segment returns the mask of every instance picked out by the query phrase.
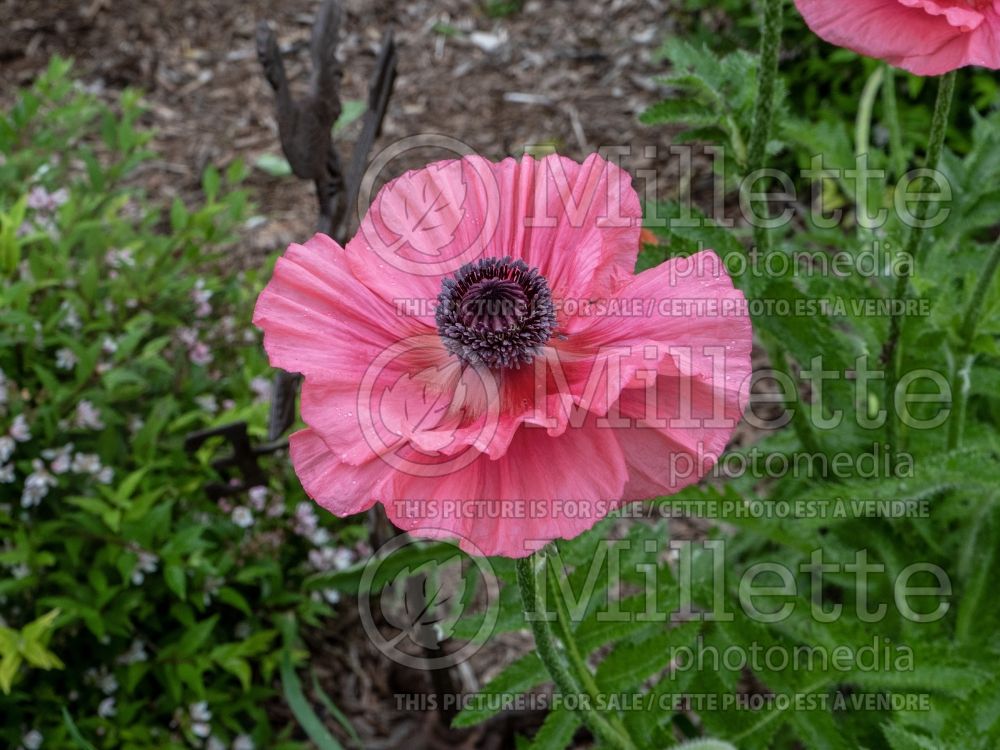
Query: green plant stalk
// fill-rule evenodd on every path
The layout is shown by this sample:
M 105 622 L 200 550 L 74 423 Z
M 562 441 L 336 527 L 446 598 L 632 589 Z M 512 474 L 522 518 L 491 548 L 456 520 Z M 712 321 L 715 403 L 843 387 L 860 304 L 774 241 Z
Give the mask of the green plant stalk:
M 972 348 L 985 300 L 1000 265 L 1000 239 L 993 246 L 965 311 L 959 331 L 959 343 L 957 351 L 953 352 L 951 370 L 949 382 L 953 390 L 958 383 L 958 392 L 957 399 L 953 399 L 954 406 L 949 425 L 948 444 L 949 451 L 961 446 L 970 387 L 971 372 L 975 357 Z
M 898 180 L 904 173 L 906 169 L 906 164 L 901 126 L 898 112 L 895 83 L 895 68 L 883 62 L 884 82 L 882 89 L 882 97 L 883 117 L 889 133 L 890 157 L 894 178 Z
M 777 79 L 782 29 L 783 0 L 762 0 L 763 14 L 761 28 L 760 61 L 757 97 L 755 101 L 753 127 L 748 148 L 750 169 L 755 170 L 765 169 L 767 165 L 766 146 L 771 137 L 774 99 Z M 795 393 L 793 428 L 803 446 L 810 452 L 818 452 L 819 444 L 805 411 L 798 388 Z M 787 374 L 786 353 L 780 342 L 772 339 L 769 349 L 772 360 L 772 366 Z M 753 232 L 757 253 L 766 252 L 770 249 L 770 236 L 767 228 L 755 224 Z
M 865 84 L 860 98 L 858 110 L 855 121 L 855 156 L 859 161 L 862 157 L 867 159 L 871 148 L 870 137 L 875 101 L 884 80 L 884 67 L 878 67 L 871 74 Z M 880 197 L 878 191 L 869 191 L 869 187 L 866 183 L 863 188 L 859 185 L 858 198 L 864 198 L 866 213 L 871 211 L 873 200 L 878 201 Z M 870 230 L 866 231 L 861 222 L 857 222 L 857 234 L 860 239 L 870 234 Z
M 870 152 L 870 136 L 875 100 L 885 77 L 885 68 L 879 66 L 869 77 L 862 91 L 855 123 L 855 155 L 860 156 Z
M 961 446 L 964 430 L 964 425 L 970 388 L 970 382 L 972 366 L 974 362 L 974 356 L 970 353 L 960 351 L 950 353 L 950 360 L 949 385 L 952 390 L 952 409 L 949 420 L 947 443 L 948 450 L 953 450 Z
M 554 545 L 550 553 L 552 560 L 546 564 L 550 591 L 555 605 L 556 622 L 559 632 L 558 636 L 564 645 L 570 669 L 594 705 L 598 705 L 599 690 L 593 674 L 575 639 L 567 606 L 563 597 L 559 577 L 559 570 L 563 569 L 561 558 Z M 620 735 L 629 736 L 626 728 L 617 715 L 609 713 L 609 722 Z M 558 563 L 558 568 L 554 563 Z
M 748 160 L 752 170 L 766 167 L 766 147 L 771 134 L 782 28 L 782 5 L 784 0 L 762 0 L 763 13 L 761 31 L 760 56 L 760 67 L 758 77 L 758 92 L 754 107 L 753 126 L 748 146 Z
M 890 318 L 889 334 L 884 349 L 882 358 L 886 368 L 886 390 L 888 409 L 888 416 L 886 424 L 886 441 L 891 469 L 894 462 L 891 448 L 902 449 L 902 445 L 895 445 L 900 434 L 897 411 L 895 407 L 895 395 L 899 379 L 899 363 L 902 358 L 900 342 L 905 316 L 894 309 Z M 957 72 L 953 71 L 941 77 L 933 115 L 925 168 L 932 170 L 937 170 L 947 131 Z M 910 278 L 920 254 L 925 232 L 922 227 L 916 226 L 911 229 L 904 247 L 904 257 L 912 258 L 912 262 L 905 264 L 903 271 L 897 279 L 893 299 L 902 301 L 907 294 Z M 916 208 L 916 218 L 922 222 L 929 209 L 928 201 L 921 201 Z
M 532 631 L 539 657 L 559 691 L 566 695 L 581 695 L 582 691 L 569 670 L 564 654 L 560 649 L 553 635 L 550 623 L 540 615 L 544 609 L 543 591 L 546 585 L 546 559 L 543 551 L 517 560 L 516 573 L 526 619 Z M 598 712 L 593 704 L 584 705 L 585 701 L 579 701 L 577 705 L 583 721 L 600 742 L 617 750 L 637 750 L 630 739 L 618 731 Z

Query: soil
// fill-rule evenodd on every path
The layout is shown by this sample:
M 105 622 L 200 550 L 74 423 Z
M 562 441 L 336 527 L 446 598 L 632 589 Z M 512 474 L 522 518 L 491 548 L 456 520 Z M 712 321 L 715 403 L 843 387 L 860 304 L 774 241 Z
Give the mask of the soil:
M 385 30 L 393 28 L 400 55 L 395 89 L 374 154 L 407 136 L 441 133 L 492 159 L 521 154 L 527 147 L 548 145 L 577 160 L 602 147 L 625 147 L 622 165 L 633 174 L 655 168 L 659 200 L 679 193 L 678 160 L 669 154 L 670 132 L 641 125 L 636 116 L 665 93 L 655 79 L 665 71 L 655 51 L 673 31 L 684 0 L 613 0 L 597 3 L 555 0 L 500 3 L 493 0 L 348 0 L 338 54 L 344 66 L 341 100 L 365 100 L 378 46 Z M 145 123 L 156 131 L 152 147 L 159 155 L 139 176 L 151 196 L 197 200 L 202 172 L 208 164 L 222 168 L 238 157 L 253 166 L 262 155 L 280 153 L 272 94 L 260 73 L 255 46 L 255 25 L 266 18 L 277 32 L 290 78 L 301 83 L 308 74 L 310 31 L 317 0 L 151 0 L 142 3 L 123 0 L 0 0 L 0 105 L 9 104 L 18 88 L 29 85 L 55 53 L 75 58 L 75 75 L 103 98 L 113 103 L 127 86 L 142 89 L 149 109 Z M 521 711 L 472 732 L 446 731 L 433 712 L 413 712 L 394 706 L 393 693 L 430 691 L 428 676 L 388 663 L 349 616 L 312 635 L 320 684 L 356 727 L 366 748 L 513 747 L 514 731 L 530 734 L 544 715 Z M 317 217 L 312 185 L 290 177 L 274 177 L 254 167 L 247 181 L 260 216 L 243 230 L 242 262 L 259 265 L 272 253 L 311 234 Z M 531 646 L 527 634 L 514 634 L 491 643 L 460 676 L 465 687 L 479 685 Z M 381 179 L 453 154 L 434 148 L 411 149 L 389 163 Z M 344 163 L 359 129 L 357 122 L 337 138 Z M 324 716 L 331 731 L 349 745 L 349 738 L 331 717 Z M 273 714 L 292 720 L 284 703 L 274 702 Z M 697 525 L 673 533 L 698 535 Z M 583 732 L 578 747 L 589 744 Z
M 677 159 L 669 156 L 669 132 L 641 125 L 636 116 L 664 93 L 655 78 L 664 72 L 655 51 L 671 32 L 680 0 L 614 0 L 604 3 L 581 3 L 570 0 L 528 0 L 521 5 L 490 0 L 440 0 L 397 3 L 390 0 L 347 0 L 338 54 L 344 66 L 341 100 L 364 100 L 382 33 L 393 28 L 399 50 L 398 78 L 375 154 L 406 136 L 443 134 L 490 158 L 518 155 L 530 147 L 551 146 L 578 160 L 601 147 L 628 149 L 621 163 L 630 171 L 657 169 L 661 200 L 678 194 Z M 142 177 L 151 192 L 164 197 L 196 195 L 205 166 L 223 167 L 238 156 L 252 166 L 262 154 L 280 154 L 271 92 L 261 75 L 255 48 L 255 25 L 266 18 L 277 32 L 290 78 L 302 82 L 309 70 L 308 42 L 317 0 L 179 0 L 168 2 L 0 0 L 0 65 L 3 71 L 0 101 L 9 102 L 17 88 L 31 83 L 54 53 L 76 59 L 75 74 L 91 89 L 114 101 L 126 86 L 142 89 L 149 108 L 146 123 L 157 131 L 152 145 L 161 158 L 146 167 Z M 303 238 L 315 225 L 313 186 L 292 177 L 273 177 L 255 168 L 248 179 L 262 218 L 246 234 L 246 250 L 252 261 Z M 447 150 L 422 147 L 392 160 L 380 176 L 387 179 L 438 158 L 454 158 Z M 346 162 L 359 123 L 340 134 L 339 151 Z M 508 15 L 496 15 L 504 4 L 514 9 Z

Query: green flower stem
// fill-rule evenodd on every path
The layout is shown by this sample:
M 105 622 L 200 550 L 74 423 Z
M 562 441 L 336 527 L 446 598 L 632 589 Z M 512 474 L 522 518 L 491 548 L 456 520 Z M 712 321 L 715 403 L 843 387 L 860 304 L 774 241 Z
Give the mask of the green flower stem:
M 859 156 L 870 152 L 870 135 L 874 109 L 874 103 L 885 76 L 885 67 L 878 67 L 868 78 L 862 92 L 855 124 L 855 155 Z
M 948 449 L 955 449 L 961 445 L 970 386 L 971 371 L 975 358 L 972 348 L 985 300 L 1000 266 L 1000 240 L 996 240 L 992 248 L 974 289 L 965 312 L 959 332 L 959 345 L 952 358 L 950 384 L 953 389 L 958 386 L 958 396 L 953 400 L 954 406 L 949 426 Z
M 950 369 L 948 382 L 952 392 L 952 409 L 949 419 L 947 443 L 948 450 L 953 450 L 961 446 L 970 387 L 971 372 L 975 357 L 969 353 L 960 351 L 950 353 Z
M 885 68 L 880 66 L 873 71 L 866 82 L 861 95 L 855 121 L 855 155 L 858 160 L 867 159 L 871 148 L 871 130 L 876 99 L 884 81 Z M 871 191 L 865 185 L 865 189 L 858 191 L 857 199 L 864 199 L 866 212 L 870 213 L 873 203 L 877 203 L 881 199 L 881 195 L 876 191 Z M 862 222 L 858 222 L 856 229 L 858 237 L 862 239 L 871 235 L 871 230 L 864 228 Z
M 752 170 L 765 167 L 767 142 L 770 140 L 782 28 L 782 8 L 784 0 L 762 0 L 763 19 L 762 17 L 760 52 L 760 68 L 758 76 L 758 92 L 754 107 L 753 128 L 748 147 L 748 160 Z
M 567 663 L 567 653 L 573 650 L 579 659 L 579 650 L 571 636 L 566 636 L 564 651 L 555 639 L 550 622 L 545 617 L 544 595 L 547 577 L 547 563 L 544 551 L 516 560 L 516 571 L 526 619 L 533 632 L 538 655 L 559 691 L 566 695 L 580 696 L 584 692 L 571 672 Z M 594 702 L 578 701 L 577 706 L 585 724 L 602 744 L 617 750 L 636 750 L 635 746 L 626 734 L 617 729 L 597 710 Z M 565 611 L 565 604 L 557 593 L 556 598 Z
M 758 89 L 754 110 L 753 128 L 749 141 L 748 160 L 751 171 L 767 168 L 767 144 L 771 137 L 774 99 L 777 79 L 782 29 L 783 0 L 762 0 L 762 14 Z M 801 399 L 797 387 L 794 394 L 792 426 L 806 451 L 818 452 L 818 441 Z M 768 348 L 773 368 L 787 374 L 786 351 L 779 341 L 772 339 Z M 767 227 L 754 225 L 754 244 L 758 253 L 766 253 L 770 248 L 770 236 Z
M 559 637 L 565 646 L 570 668 L 583 688 L 588 694 L 593 704 L 598 706 L 599 689 L 590 668 L 575 639 L 567 606 L 563 597 L 559 571 L 564 570 L 557 547 L 551 546 L 550 551 L 551 562 L 546 565 L 550 591 L 555 605 L 556 621 L 559 631 Z M 609 713 L 609 721 L 619 734 L 628 737 L 628 731 L 617 715 Z
M 883 118 L 889 133 L 890 159 L 894 178 L 898 180 L 906 171 L 906 160 L 904 150 L 901 124 L 899 118 L 896 95 L 895 68 L 883 62 L 884 82 L 882 89 L 882 98 Z
M 895 395 L 899 380 L 899 365 L 902 358 L 900 342 L 905 315 L 894 310 L 890 320 L 889 334 L 882 357 L 886 367 L 886 388 L 888 411 L 886 427 L 886 445 L 892 449 L 903 449 L 903 445 L 896 445 L 900 432 L 895 405 Z M 934 170 L 938 168 L 948 127 L 949 116 L 955 88 L 956 72 L 952 71 L 941 77 L 933 115 L 926 162 L 926 169 Z M 925 231 L 921 226 L 913 226 L 909 234 L 904 249 L 904 256 L 912 259 L 912 263 L 906 263 L 898 278 L 894 292 L 894 299 L 903 300 L 908 292 L 910 278 L 922 248 Z M 929 201 L 920 201 L 914 215 L 921 224 L 929 209 Z M 893 451 L 889 449 L 888 454 L 892 462 Z

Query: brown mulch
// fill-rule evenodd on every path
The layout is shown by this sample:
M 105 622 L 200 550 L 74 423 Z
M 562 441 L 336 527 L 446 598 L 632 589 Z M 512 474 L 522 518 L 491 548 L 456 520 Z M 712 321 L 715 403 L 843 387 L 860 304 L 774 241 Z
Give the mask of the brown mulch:
M 670 3 L 662 0 L 615 0 L 605 3 L 579 3 L 572 0 L 527 0 L 520 11 L 496 19 L 487 13 L 488 0 L 441 0 L 398 3 L 388 0 L 347 0 L 339 54 L 345 69 L 341 99 L 364 100 L 379 41 L 386 29 L 393 28 L 400 50 L 395 91 L 375 153 L 402 137 L 429 133 L 450 135 L 489 158 L 520 154 L 527 146 L 550 145 L 578 160 L 601 147 L 630 147 L 622 164 L 631 171 L 660 168 L 661 200 L 677 193 L 676 159 L 670 159 L 668 133 L 638 124 L 637 115 L 663 92 L 654 79 L 664 71 L 654 53 L 671 28 Z M 118 0 L 0 0 L 0 64 L 3 74 L 0 102 L 9 102 L 16 88 L 30 83 L 54 53 L 75 58 L 77 77 L 112 101 L 125 86 L 143 89 L 150 109 L 146 122 L 158 133 L 152 145 L 162 158 L 145 168 L 143 180 L 152 195 L 196 195 L 203 169 L 210 164 L 222 167 L 240 156 L 251 166 L 261 154 L 279 152 L 271 92 L 260 75 L 253 32 L 258 19 L 268 19 L 276 29 L 291 79 L 301 79 L 308 66 L 308 39 L 317 0 L 185 0 L 149 2 Z M 315 206 L 311 185 L 253 170 L 248 182 L 264 220 L 247 231 L 246 246 L 252 260 L 304 237 L 315 224 Z M 388 178 L 447 154 L 424 148 L 393 161 L 386 170 Z M 340 143 L 342 158 L 346 159 L 351 143 Z M 343 134 L 346 141 L 356 134 L 356 127 Z

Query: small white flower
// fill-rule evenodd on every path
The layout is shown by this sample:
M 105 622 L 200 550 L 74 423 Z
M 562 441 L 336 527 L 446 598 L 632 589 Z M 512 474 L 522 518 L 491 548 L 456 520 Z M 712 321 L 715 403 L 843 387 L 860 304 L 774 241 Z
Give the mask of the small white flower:
M 13 482 L 15 479 L 15 473 L 13 464 L 4 464 L 0 466 L 0 483 L 8 484 Z
M 242 733 L 234 739 L 232 746 L 232 750 L 255 750 L 255 745 L 251 737 Z
M 141 430 L 145 424 L 144 420 L 139 415 L 133 415 L 129 417 L 127 426 L 129 431 L 134 434 Z
M 205 283 L 204 279 L 198 279 L 195 283 L 195 288 L 191 291 L 191 296 L 196 306 L 195 315 L 198 318 L 204 318 L 211 315 L 212 309 L 209 301 L 213 295 L 212 291 L 205 288 Z
M 22 508 L 36 507 L 48 493 L 49 489 L 57 485 L 57 481 L 46 469 L 41 460 L 35 458 L 32 463 L 33 471 L 25 480 L 21 500 Z
M 7 461 L 12 456 L 16 446 L 15 440 L 11 437 L 5 435 L 0 437 L 0 462 Z
M 252 392 L 254 393 L 256 401 L 261 402 L 266 402 L 271 396 L 271 392 L 272 388 L 270 380 L 264 377 L 256 377 L 251 380 L 249 385 Z
M 76 366 L 78 359 L 76 355 L 71 349 L 65 347 L 60 349 L 56 353 L 56 367 L 63 370 L 71 370 Z
M 38 750 L 42 746 L 43 736 L 38 730 L 33 729 L 25 734 L 22 738 L 21 743 L 26 750 Z
M 81 429 L 100 430 L 104 428 L 104 424 L 99 410 L 88 400 L 81 400 L 77 405 L 74 424 Z
M 51 462 L 50 469 L 54 474 L 63 474 L 70 470 L 72 463 L 72 459 L 73 443 L 69 443 L 58 449 L 46 449 L 42 451 L 42 457 Z
M 111 695 L 117 691 L 119 686 L 117 680 L 113 674 L 109 672 L 103 672 L 99 677 L 97 681 L 98 688 L 107 695 Z
M 113 268 L 120 269 L 126 267 L 133 267 L 135 263 L 132 250 L 127 248 L 119 249 L 112 248 L 107 253 L 105 257 L 106 263 Z
M 32 435 L 28 424 L 26 418 L 23 414 L 19 414 L 14 419 L 9 431 L 10 438 L 18 442 L 26 442 L 31 440 Z
M 61 326 L 71 331 L 79 331 L 82 325 L 76 309 L 68 300 L 64 300 L 61 304 L 59 310 L 62 315 Z
M 208 347 L 204 342 L 199 341 L 189 348 L 189 358 L 192 364 L 203 366 L 209 364 L 212 360 L 212 354 Z
M 141 549 L 137 554 L 138 559 L 135 568 L 132 573 L 131 578 L 133 584 L 137 586 L 142 584 L 146 574 L 155 572 L 157 570 L 159 559 L 157 555 Z
M 241 528 L 248 528 L 254 524 L 254 519 L 251 510 L 244 506 L 238 506 L 231 512 L 231 518 L 232 522 Z
M 199 395 L 194 399 L 197 405 L 203 410 L 214 415 L 218 410 L 218 404 L 214 395 L 210 394 Z
M 116 700 L 112 697 L 107 697 L 100 702 L 97 711 L 99 717 L 108 719 L 116 715 Z
M 73 457 L 71 469 L 74 473 L 81 474 L 97 475 L 102 469 L 102 465 L 98 454 L 87 454 L 78 452 Z
M 294 524 L 294 529 L 296 533 L 307 537 L 314 533 L 318 525 L 318 517 L 312 504 L 307 502 L 301 502 L 296 506 Z
M 322 595 L 328 604 L 335 605 L 339 603 L 341 599 L 341 595 L 339 591 L 335 589 L 326 589 L 322 591 Z
M 102 341 L 101 347 L 103 352 L 108 355 L 116 353 L 118 346 L 117 342 L 109 336 L 106 336 Z
M 259 512 L 265 509 L 268 497 L 268 490 L 266 486 L 258 485 L 249 489 L 248 494 L 250 504 L 252 509 Z
M 226 745 L 220 740 L 216 736 L 212 735 L 207 739 L 205 746 L 205 750 L 226 750 Z
M 197 737 L 204 738 L 210 735 L 212 730 L 211 725 L 205 722 L 194 722 L 191 726 L 191 730 Z
M 69 196 L 66 188 L 61 188 L 53 193 L 50 193 L 47 189 L 40 185 L 36 185 L 29 193 L 27 201 L 27 207 L 37 211 L 51 212 L 68 201 Z
M 139 639 L 135 639 L 130 646 L 130 648 L 118 657 L 117 662 L 122 665 L 126 665 L 148 661 L 148 654 L 145 649 L 145 645 L 143 641 Z
M 104 466 L 96 475 L 97 481 L 102 484 L 111 484 L 114 477 L 114 470 L 112 467 Z
M 196 329 L 189 327 L 180 327 L 176 332 L 179 341 L 185 346 L 190 348 L 197 342 L 199 337 Z
M 206 701 L 199 701 L 189 705 L 189 714 L 192 721 L 199 722 L 207 722 L 211 721 L 212 713 Z
M 331 539 L 330 533 L 327 529 L 320 527 L 311 535 L 310 540 L 312 544 L 318 547 L 322 547 L 327 545 Z
M 21 580 L 27 577 L 31 573 L 31 569 L 26 564 L 22 563 L 11 568 L 11 575 L 16 580 Z

